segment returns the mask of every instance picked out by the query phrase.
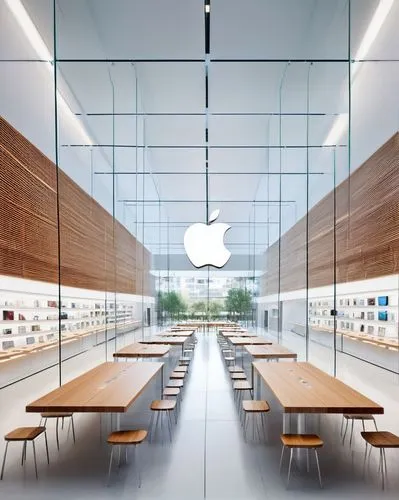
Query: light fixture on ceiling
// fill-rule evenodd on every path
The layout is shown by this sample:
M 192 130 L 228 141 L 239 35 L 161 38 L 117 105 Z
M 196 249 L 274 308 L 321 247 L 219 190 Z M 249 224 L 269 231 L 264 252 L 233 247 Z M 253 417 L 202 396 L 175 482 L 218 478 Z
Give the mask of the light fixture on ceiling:
M 36 53 L 39 59 L 45 62 L 46 66 L 50 71 L 52 76 L 54 69 L 53 58 L 50 52 L 41 36 L 26 10 L 21 1 L 22 0 L 4 0 L 10 10 Z M 60 107 L 72 122 L 75 127 L 79 132 L 87 145 L 91 146 L 94 143 L 87 133 L 85 128 L 81 122 L 73 112 L 59 91 L 57 89 L 57 101 Z
M 354 78 L 361 66 L 361 62 L 360 61 L 365 59 L 372 45 L 381 29 L 383 24 L 389 13 L 393 5 L 395 0 L 380 0 L 369 25 L 363 37 L 358 50 L 355 56 L 355 61 L 351 67 L 351 82 L 353 85 Z M 337 144 L 348 127 L 349 119 L 348 113 L 343 113 L 337 117 L 323 144 L 324 146 Z

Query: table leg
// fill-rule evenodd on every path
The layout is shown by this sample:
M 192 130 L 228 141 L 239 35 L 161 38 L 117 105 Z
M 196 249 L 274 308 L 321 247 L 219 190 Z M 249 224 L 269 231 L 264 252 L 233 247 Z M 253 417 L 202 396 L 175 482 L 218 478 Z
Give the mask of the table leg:
M 120 429 L 120 413 L 117 413 L 116 416 L 116 430 L 119 431 Z
M 297 433 L 300 434 L 306 434 L 306 425 L 307 423 L 306 418 L 306 414 L 304 413 L 301 413 L 297 414 Z M 302 460 L 305 455 L 305 450 L 303 449 L 299 448 L 296 450 L 296 454 L 298 461 Z
M 290 429 L 289 428 L 289 424 L 288 426 L 287 420 L 289 416 L 290 415 L 284 412 L 283 413 L 283 434 L 284 434 L 288 433 Z
M 164 379 L 164 364 L 161 369 L 161 392 L 160 399 L 164 398 L 163 397 L 163 393 Z

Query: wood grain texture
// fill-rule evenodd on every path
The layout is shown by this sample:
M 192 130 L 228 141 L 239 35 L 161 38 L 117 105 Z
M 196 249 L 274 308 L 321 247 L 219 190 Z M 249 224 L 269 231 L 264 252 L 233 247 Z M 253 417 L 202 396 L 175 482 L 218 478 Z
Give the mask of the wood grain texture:
M 250 355 L 254 358 L 267 359 L 297 359 L 297 354 L 291 351 L 285 347 L 281 345 L 277 344 L 273 344 L 269 345 L 249 345 L 244 347 Z
M 304 362 L 292 363 L 267 363 L 258 361 L 253 363 L 254 368 L 282 405 L 284 412 L 291 413 L 333 413 L 384 414 L 384 409 L 376 403 L 337 379 L 332 377 L 309 363 Z
M 143 344 L 149 344 L 170 345 L 179 346 L 184 345 L 184 344 L 189 337 L 185 336 L 186 337 L 154 337 L 140 341 L 139 342 Z
M 119 363 L 107 362 L 101 364 L 26 406 L 26 412 L 102 412 L 106 413 L 117 412 L 126 412 L 130 406 L 142 393 L 147 386 L 162 369 L 164 363 L 156 362 L 147 362 L 143 363 L 137 362 Z
M 0 116 L 0 220 L 2 229 L 0 233 L 0 274 L 52 283 L 58 283 L 57 209 L 56 168 L 53 163 Z M 150 274 L 151 255 L 146 248 L 101 206 L 60 169 L 59 174 L 60 225 L 61 247 L 61 285 L 95 290 L 137 294 L 154 295 L 154 281 Z
M 260 337 L 256 336 L 257 337 L 233 337 L 229 338 L 230 343 L 235 347 L 239 346 L 254 345 L 259 345 L 272 344 L 272 342 L 264 337 Z
M 140 357 L 142 358 L 149 357 L 147 358 L 158 357 L 162 357 L 166 355 L 170 350 L 169 346 L 163 345 L 153 345 L 138 343 L 138 342 L 126 346 L 113 354 L 113 357 L 118 358 Z
M 146 438 L 149 433 L 145 430 L 125 430 L 121 431 L 117 431 L 113 432 L 108 436 L 107 440 L 108 444 L 115 445 L 133 445 L 142 443 Z
M 5 435 L 4 439 L 7 441 L 30 441 L 35 439 L 41 434 L 45 432 L 46 428 L 44 427 L 21 427 L 17 428 Z
M 336 193 L 336 259 L 337 283 L 344 283 L 398 273 L 399 267 L 399 134 L 396 133 L 347 179 L 337 186 Z M 309 288 L 333 284 L 334 259 L 334 198 L 332 191 L 309 211 L 309 240 L 308 244 Z M 306 218 L 304 217 L 282 236 L 280 243 L 281 259 L 281 269 L 280 283 L 282 292 L 306 288 Z M 261 279 L 261 296 L 278 293 L 279 243 L 275 242 L 266 252 L 264 273 Z

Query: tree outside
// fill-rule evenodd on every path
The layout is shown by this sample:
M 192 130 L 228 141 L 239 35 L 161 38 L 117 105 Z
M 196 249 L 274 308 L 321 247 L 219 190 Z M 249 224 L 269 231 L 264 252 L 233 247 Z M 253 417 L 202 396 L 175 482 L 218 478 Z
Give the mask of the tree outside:
M 239 288 L 233 288 L 228 291 L 227 299 L 226 297 L 225 304 L 226 310 L 227 310 L 231 319 L 236 319 L 236 316 L 240 320 L 248 316 L 252 309 L 252 298 L 251 293 L 247 290 Z
M 160 311 L 163 317 L 163 312 L 167 313 L 172 320 L 179 320 L 181 316 L 187 311 L 187 305 L 184 301 L 180 294 L 174 291 L 169 292 L 161 293 L 158 294 L 158 306 Z

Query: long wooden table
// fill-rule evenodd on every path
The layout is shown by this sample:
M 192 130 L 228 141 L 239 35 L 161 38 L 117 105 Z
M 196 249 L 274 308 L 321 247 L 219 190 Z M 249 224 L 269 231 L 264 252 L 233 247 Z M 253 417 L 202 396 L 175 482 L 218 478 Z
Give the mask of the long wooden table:
M 181 346 L 182 352 L 182 356 L 184 353 L 184 345 L 187 340 L 190 337 L 186 336 L 164 336 L 166 337 L 159 336 L 155 336 L 141 341 L 138 341 L 143 344 L 155 344 L 164 345 Z
M 180 331 L 165 331 L 158 333 L 158 336 L 163 337 L 189 337 L 193 335 L 194 331 L 192 330 L 182 330 Z
M 286 363 L 266 363 L 257 361 L 252 364 L 264 383 L 268 386 L 280 403 L 284 413 L 309 414 L 322 414 L 331 413 L 340 414 L 344 413 L 361 414 L 384 414 L 384 408 L 339 380 L 329 375 L 308 362 Z
M 170 347 L 166 345 L 158 345 L 144 344 L 137 342 L 135 342 L 121 349 L 113 354 L 113 358 L 149 358 L 162 357 L 169 353 Z
M 253 338 L 258 336 L 254 333 L 247 332 L 243 331 L 235 332 L 237 331 L 227 331 L 221 330 L 221 336 L 222 334 L 225 338 L 242 337 L 248 338 L 249 337 Z
M 238 336 L 234 336 L 229 338 L 230 343 L 234 346 L 236 347 L 241 346 L 239 347 L 250 345 L 263 345 L 272 344 L 272 341 L 265 338 L 266 337 L 252 336 L 248 337 Z
M 245 348 L 252 357 L 256 359 L 292 359 L 297 360 L 297 354 L 283 346 L 278 344 L 271 344 L 269 345 L 246 345 Z
M 26 406 L 26 411 L 39 413 L 44 412 L 74 412 L 123 413 L 135 402 L 149 384 L 163 368 L 164 362 L 149 362 L 145 363 L 135 362 L 120 363 L 106 362 L 99 365 L 47 394 Z

